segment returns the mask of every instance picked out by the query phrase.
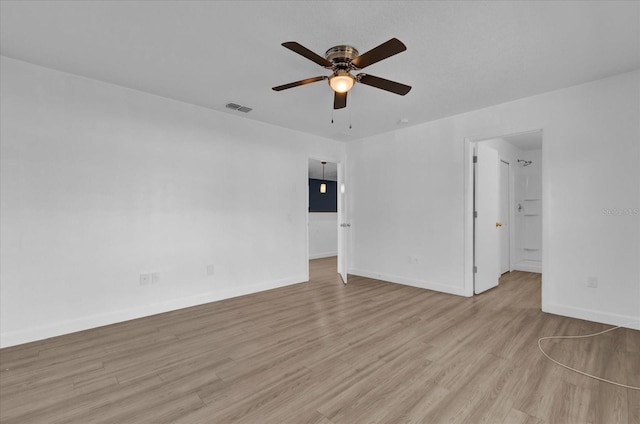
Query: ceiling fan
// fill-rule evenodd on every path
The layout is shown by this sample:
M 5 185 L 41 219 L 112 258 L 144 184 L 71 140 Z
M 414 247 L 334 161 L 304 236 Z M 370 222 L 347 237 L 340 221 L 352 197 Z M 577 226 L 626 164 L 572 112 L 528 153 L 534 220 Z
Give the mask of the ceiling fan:
M 364 73 L 360 73 L 355 76 L 351 74 L 351 70 L 359 70 L 406 50 L 406 46 L 399 39 L 393 38 L 361 55 L 354 47 L 347 45 L 334 46 L 327 50 L 324 58 L 296 42 L 285 42 L 281 45 L 295 52 L 327 69 L 331 69 L 333 73 L 329 76 L 318 76 L 274 87 L 271 89 L 279 91 L 328 79 L 329 86 L 334 90 L 334 109 L 340 109 L 346 107 L 347 101 L 347 93 L 353 86 L 357 82 L 391 92 L 400 95 L 405 95 L 411 90 L 410 86 Z

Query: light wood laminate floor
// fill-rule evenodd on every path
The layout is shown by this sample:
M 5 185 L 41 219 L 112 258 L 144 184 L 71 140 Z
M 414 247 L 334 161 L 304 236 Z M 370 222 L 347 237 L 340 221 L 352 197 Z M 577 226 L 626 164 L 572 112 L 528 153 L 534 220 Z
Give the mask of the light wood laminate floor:
M 603 383 L 571 372 L 551 363 L 538 352 L 537 338 L 548 335 L 592 333 L 609 326 L 541 313 L 539 275 L 515 271 L 504 276 L 499 287 L 479 296 L 466 298 L 358 277 L 343 286 L 335 272 L 335 257 L 311 261 L 311 282 L 204 305 L 0 350 L 0 420 L 1 424 L 110 423 L 279 423 L 353 424 L 364 423 L 550 423 L 640 424 L 640 392 Z M 553 356 L 589 372 L 628 384 L 640 385 L 640 331 L 621 329 L 591 339 L 548 341 L 544 345 Z

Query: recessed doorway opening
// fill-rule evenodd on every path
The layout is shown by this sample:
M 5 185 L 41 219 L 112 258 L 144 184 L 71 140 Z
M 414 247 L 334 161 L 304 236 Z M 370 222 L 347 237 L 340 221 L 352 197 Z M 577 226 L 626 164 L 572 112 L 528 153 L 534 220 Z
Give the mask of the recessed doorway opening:
M 542 129 L 520 133 L 477 140 L 465 140 L 466 168 L 466 180 L 465 255 L 466 259 L 465 280 L 465 294 L 469 296 L 481 293 L 498 285 L 500 276 L 513 270 L 542 273 L 542 258 Z
M 348 189 L 346 185 L 346 166 L 344 161 L 318 158 L 308 158 L 308 185 L 307 254 L 307 260 L 336 257 L 337 271 L 343 284 L 347 284 L 348 257 L 348 239 L 351 226 L 347 218 L 347 201 Z

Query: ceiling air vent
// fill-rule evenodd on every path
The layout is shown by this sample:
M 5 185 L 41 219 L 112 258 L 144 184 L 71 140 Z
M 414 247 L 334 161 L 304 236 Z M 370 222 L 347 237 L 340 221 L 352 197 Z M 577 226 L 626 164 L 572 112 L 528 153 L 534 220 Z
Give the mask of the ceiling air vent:
M 226 103 L 226 108 L 232 109 L 235 110 L 246 113 L 247 113 L 254 109 L 248 107 L 239 105 L 234 103 L 228 103 L 227 105 Z

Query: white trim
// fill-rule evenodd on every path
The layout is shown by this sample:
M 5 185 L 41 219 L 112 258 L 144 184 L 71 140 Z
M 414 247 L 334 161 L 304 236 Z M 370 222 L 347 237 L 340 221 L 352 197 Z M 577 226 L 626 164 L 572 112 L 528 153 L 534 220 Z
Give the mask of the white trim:
M 332 251 L 330 252 L 324 252 L 320 253 L 310 254 L 309 257 L 310 260 L 315 259 L 325 258 L 329 257 L 333 257 L 337 256 L 338 252 L 336 251 Z
M 198 295 L 158 303 L 138 308 L 134 308 L 89 316 L 76 320 L 58 322 L 27 330 L 4 333 L 0 333 L 0 347 L 7 347 L 40 340 L 126 321 L 163 313 L 222 300 L 296 284 L 308 281 L 303 275 L 297 277 L 265 282 L 245 287 L 219 292 L 209 292 Z
M 464 233 L 463 241 L 464 261 L 463 278 L 464 284 L 463 288 L 464 296 L 468 297 L 473 296 L 474 289 L 473 256 L 473 214 L 474 210 L 473 197 L 473 152 L 474 142 L 468 138 L 464 138 L 463 141 L 464 160 L 463 164 L 464 176 L 463 188 L 464 200 L 464 215 L 463 219 Z
M 515 248 L 514 237 L 513 225 L 515 221 L 513 203 L 513 198 L 515 200 L 514 185 L 512 181 L 513 171 L 511 165 L 507 160 L 500 158 L 501 163 L 507 164 L 508 170 L 507 174 L 508 186 L 508 198 L 507 202 L 508 208 L 508 212 L 507 216 L 508 222 L 506 227 L 508 232 L 508 270 L 505 272 L 509 272 L 513 270 L 513 252 Z
M 309 156 L 307 156 L 306 163 L 306 179 L 304 182 L 305 202 L 306 206 L 305 211 L 305 221 L 306 225 L 305 234 L 305 256 L 306 260 L 304 265 L 305 269 L 305 281 L 309 281 L 310 277 L 309 261 L 310 257 L 310 242 L 309 225 L 310 227 L 309 200 Z
M 514 265 L 513 270 L 520 271 L 538 273 L 542 273 L 542 265 L 528 264 L 523 261 L 518 263 Z
M 349 274 L 378 280 L 420 288 L 460 296 L 469 297 L 471 296 L 466 295 L 463 287 L 458 287 L 420 280 L 387 274 L 383 274 L 357 269 L 350 269 Z
M 640 316 L 621 315 L 574 307 L 565 305 L 552 304 L 550 305 L 543 306 L 542 311 L 548 313 L 574 318 L 595 322 L 618 326 L 622 326 L 633 329 L 640 330 Z
M 337 272 L 340 276 L 344 284 L 348 284 L 349 252 L 351 240 L 349 227 L 343 227 L 343 223 L 350 226 L 350 219 L 347 200 L 351 188 L 348 186 L 346 174 L 347 174 L 347 159 L 345 154 L 343 161 L 337 163 L 338 176 L 337 189 L 338 193 L 337 204 L 337 224 L 336 228 L 337 234 Z M 345 187 L 344 192 L 341 188 Z

